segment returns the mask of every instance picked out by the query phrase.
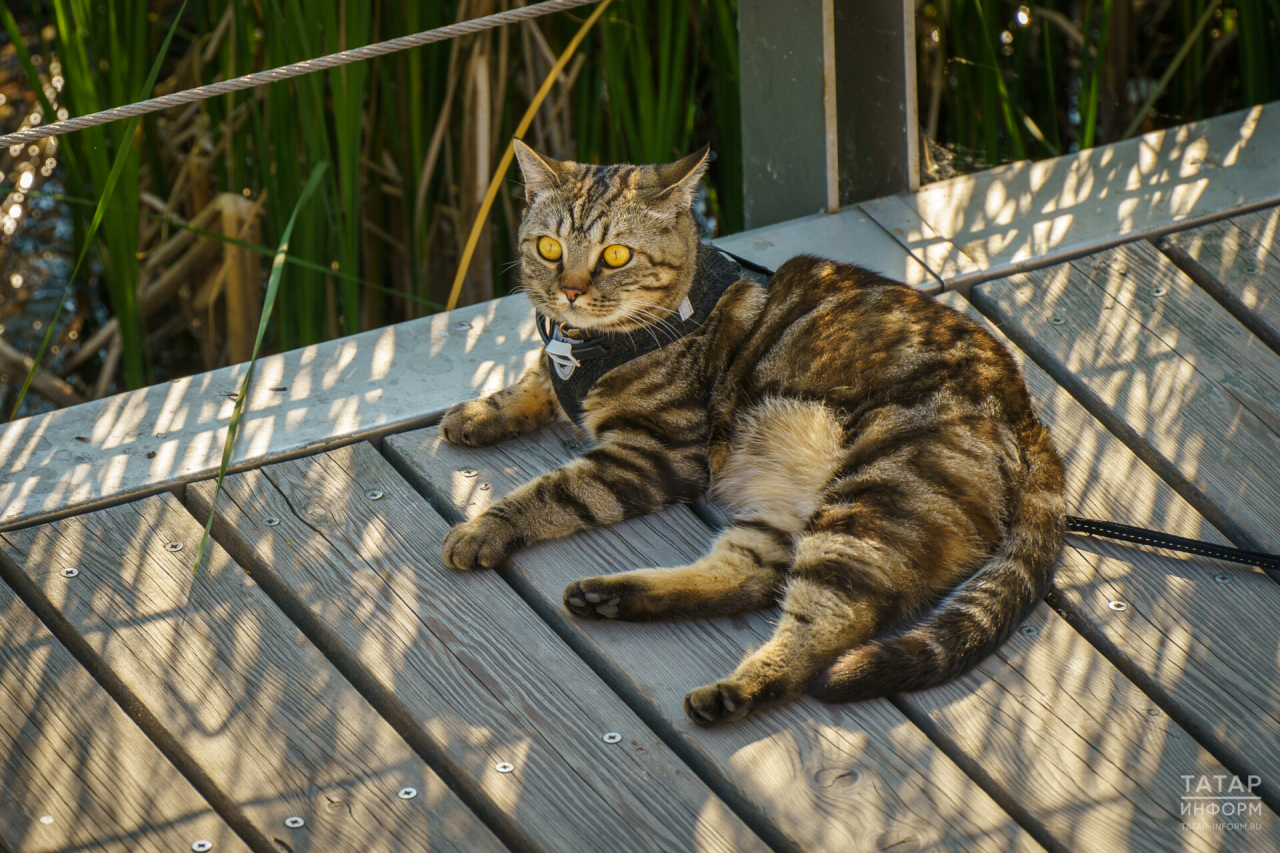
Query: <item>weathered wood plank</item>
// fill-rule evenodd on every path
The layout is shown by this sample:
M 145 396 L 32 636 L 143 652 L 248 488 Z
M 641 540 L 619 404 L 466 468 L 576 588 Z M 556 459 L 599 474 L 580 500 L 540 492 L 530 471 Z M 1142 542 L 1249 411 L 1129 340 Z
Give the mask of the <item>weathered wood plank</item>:
M 1260 570 L 1072 535 L 1054 580 L 1056 601 L 1076 628 L 1235 774 L 1259 774 L 1268 803 L 1275 808 L 1280 799 L 1275 780 L 1280 779 L 1280 619 L 1280 587 Z M 981 321 L 1009 348 L 1022 366 L 1038 410 L 1064 456 L 1069 512 L 1080 515 L 1168 531 L 1177 535 L 1228 544 L 1228 540 L 1047 373 L 1029 359 L 1019 347 L 957 296 L 948 294 L 940 300 Z M 1036 314 L 1042 310 L 1020 303 L 1019 316 Z M 1124 602 L 1127 610 L 1112 610 L 1111 601 Z M 1029 303 L 1035 294 L 1019 289 Z M 1051 324 L 1044 336 L 1059 334 Z M 1112 331 L 1110 340 L 1123 339 Z
M 176 500 L 168 494 L 0 536 L 0 548 L 34 585 L 30 591 L 63 616 L 98 658 L 216 785 L 268 839 L 279 839 L 294 851 L 401 849 L 430 850 L 501 850 L 499 842 L 274 605 L 254 582 L 215 544 L 197 578 L 190 567 L 203 530 Z M 80 569 L 76 584 L 65 584 L 58 570 L 69 564 Z M 415 799 L 399 799 L 396 791 L 407 785 L 419 790 Z M 286 817 L 303 817 L 303 827 L 286 827 Z
M 772 633 L 771 612 L 729 619 L 657 624 L 585 623 L 564 613 L 560 599 L 564 585 L 584 574 L 690 562 L 708 548 L 712 534 L 687 508 L 678 507 L 661 514 L 518 552 L 503 574 L 541 614 L 643 712 L 652 726 L 721 786 L 718 790 L 775 827 L 781 841 L 795 851 L 834 851 L 902 849 L 999 850 L 1036 848 L 1036 843 L 888 702 L 878 701 L 840 707 L 805 700 L 755 715 L 736 725 L 703 730 L 684 717 L 681 702 L 686 691 L 730 672 L 745 651 Z M 491 449 L 465 450 L 443 444 L 434 428 L 386 438 L 383 451 L 444 511 L 455 516 L 478 513 L 493 498 L 571 458 L 581 448 L 566 429 L 550 429 Z
M 1280 356 L 1260 342 L 1151 245 L 1141 241 L 1060 266 L 982 285 L 974 290 L 974 302 L 1043 365 L 1113 431 L 1225 533 L 1247 548 L 1272 551 L 1280 549 L 1280 384 Z
M 1146 237 L 1280 202 L 1280 106 L 1272 103 L 1037 162 L 1022 161 L 928 185 L 896 197 L 907 207 L 873 205 L 862 208 L 943 279 L 948 289 L 959 288 Z
M 516 295 L 262 358 L 255 371 L 231 461 L 232 471 L 318 451 L 431 422 L 455 403 L 510 385 L 542 349 L 528 298 Z M 0 425 L 0 528 L 24 525 L 139 497 L 217 474 L 235 396 L 244 378 L 245 365 L 241 364 Z
M 1194 821 L 1180 815 L 1187 777 L 1231 777 L 1229 772 L 1058 614 L 1042 603 L 1013 636 L 973 671 L 947 685 L 900 698 L 911 719 L 925 720 L 936 738 L 950 741 L 949 755 L 961 754 L 960 765 L 992 780 L 1001 790 L 998 801 L 1011 800 L 1063 850 L 1161 853 L 1172 850 L 1216 852 L 1226 847 L 1235 850 L 1272 851 L 1280 848 L 1280 821 L 1259 799 L 1247 802 L 1258 814 L 1218 827 L 1209 818 Z
M 215 851 L 246 851 L 247 847 L 190 784 L 13 592 L 0 582 L 0 849 L 39 853 L 74 849 L 150 853 L 187 850 L 199 839 L 210 841 Z M 79 579 L 58 577 L 54 584 L 73 585 Z
M 1222 220 L 1194 229 L 1168 235 L 1160 246 L 1182 269 L 1245 326 L 1275 351 L 1280 351 L 1280 208 L 1270 208 Z
M 449 776 L 487 800 L 538 850 L 766 850 L 764 846 L 494 572 L 458 573 L 444 568 L 439 551 L 449 526 L 370 444 L 362 443 L 321 455 L 287 462 L 228 478 L 216 510 L 215 536 L 270 594 L 280 585 L 292 601 L 277 599 L 288 613 L 301 608 L 323 622 L 335 642 L 318 644 L 331 658 L 348 660 L 386 688 L 388 701 L 411 719 L 415 732 L 452 768 Z M 207 481 L 190 486 L 187 495 L 197 515 L 207 517 L 215 484 Z M 601 739 L 608 732 L 626 733 L 623 742 L 611 745 Z M 501 761 L 515 765 L 511 774 L 493 772 Z

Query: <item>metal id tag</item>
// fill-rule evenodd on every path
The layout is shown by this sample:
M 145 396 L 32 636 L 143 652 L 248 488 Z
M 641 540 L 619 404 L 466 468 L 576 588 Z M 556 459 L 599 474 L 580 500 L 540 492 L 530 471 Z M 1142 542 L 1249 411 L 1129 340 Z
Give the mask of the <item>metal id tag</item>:
M 682 321 L 686 321 L 694 314 L 694 309 L 688 298 L 686 296 L 679 305 L 679 315 Z
M 567 380 L 573 373 L 576 368 L 580 363 L 573 355 L 572 350 L 573 345 L 569 342 L 560 338 L 557 330 L 553 339 L 545 345 L 544 350 L 552 361 L 558 376 L 563 380 Z

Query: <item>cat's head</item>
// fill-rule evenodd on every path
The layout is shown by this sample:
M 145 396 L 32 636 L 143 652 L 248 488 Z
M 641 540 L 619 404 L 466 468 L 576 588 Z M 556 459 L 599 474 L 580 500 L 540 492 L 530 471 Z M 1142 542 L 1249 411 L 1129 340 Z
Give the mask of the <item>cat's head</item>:
M 595 166 L 555 160 L 541 155 L 517 140 L 515 148 L 524 178 L 528 203 L 519 232 L 523 288 L 541 313 L 570 325 L 593 331 L 626 331 L 665 321 L 687 295 L 696 266 L 699 232 L 689 207 L 708 162 L 708 147 L 671 164 Z

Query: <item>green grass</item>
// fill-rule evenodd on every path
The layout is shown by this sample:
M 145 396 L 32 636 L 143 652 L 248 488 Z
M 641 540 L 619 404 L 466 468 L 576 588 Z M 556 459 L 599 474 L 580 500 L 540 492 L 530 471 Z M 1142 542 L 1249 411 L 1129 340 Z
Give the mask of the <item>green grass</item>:
M 1046 0 L 1037 4 L 996 0 L 928 0 L 920 7 L 917 22 L 921 123 L 932 130 L 934 141 L 955 152 L 958 171 L 970 171 L 1017 159 L 1036 159 L 1116 141 L 1132 134 L 1188 122 L 1280 98 L 1280 0 L 1171 0 L 1138 4 L 1132 0 Z

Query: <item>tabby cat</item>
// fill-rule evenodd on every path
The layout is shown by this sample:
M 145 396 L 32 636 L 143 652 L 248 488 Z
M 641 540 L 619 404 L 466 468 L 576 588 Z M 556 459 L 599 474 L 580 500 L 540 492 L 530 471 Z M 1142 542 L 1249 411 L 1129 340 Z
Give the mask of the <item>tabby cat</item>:
M 443 545 L 444 561 L 456 570 L 495 566 L 518 548 L 713 495 L 730 504 L 736 517 L 705 556 L 691 565 L 581 578 L 563 592 L 566 609 L 586 619 L 650 620 L 721 616 L 782 604 L 774 636 L 721 681 L 692 690 L 684 700 L 687 715 L 704 726 L 739 719 L 754 709 L 809 692 L 826 701 L 848 701 L 934 686 L 965 672 L 1001 643 L 1046 592 L 1064 533 L 1063 466 L 1010 354 L 977 324 L 920 292 L 856 266 L 801 255 L 782 264 L 768 286 L 734 275 L 703 316 L 688 318 L 691 292 L 707 293 L 699 268 L 724 260 L 699 242 L 690 202 L 707 164 L 707 149 L 671 164 L 595 166 L 552 160 L 516 142 L 529 202 L 519 233 L 523 287 L 546 326 L 567 334 L 570 344 L 632 333 L 654 336 L 663 345 L 611 368 L 586 389 L 577 416 L 597 445 L 578 459 L 525 485 L 450 532 Z M 479 447 L 513 437 L 561 417 L 555 374 L 564 366 L 546 355 L 510 388 L 450 409 L 440 427 L 449 442 Z M 682 320 L 693 327 L 678 337 L 669 331 Z

